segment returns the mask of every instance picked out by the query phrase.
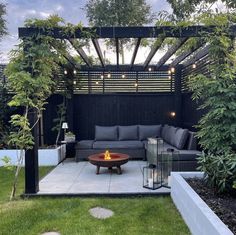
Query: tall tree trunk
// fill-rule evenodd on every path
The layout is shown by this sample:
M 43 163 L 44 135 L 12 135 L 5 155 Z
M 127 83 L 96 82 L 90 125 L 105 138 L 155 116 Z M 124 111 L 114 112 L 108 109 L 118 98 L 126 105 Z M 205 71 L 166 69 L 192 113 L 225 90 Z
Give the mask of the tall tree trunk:
M 122 59 L 122 64 L 126 63 L 125 62 L 124 53 L 124 46 L 122 40 L 120 44 L 121 50 L 120 51 Z

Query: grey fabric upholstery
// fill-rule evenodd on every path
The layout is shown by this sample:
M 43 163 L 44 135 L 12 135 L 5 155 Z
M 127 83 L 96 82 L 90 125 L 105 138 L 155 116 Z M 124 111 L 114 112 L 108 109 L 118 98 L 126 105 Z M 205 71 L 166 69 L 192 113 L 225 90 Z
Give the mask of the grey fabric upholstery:
M 169 125 L 165 125 L 162 127 L 161 136 L 164 140 L 166 140 L 168 133 L 168 132 L 170 128 L 170 126 Z
M 196 133 L 189 131 L 189 136 L 187 141 L 185 142 L 187 142 L 186 149 L 191 150 L 196 150 L 197 148 L 197 139 L 195 135 Z
M 177 128 L 176 128 L 172 126 L 170 126 L 167 130 L 166 138 L 164 140 L 172 145 L 176 147 L 175 142 Z
M 93 148 L 96 149 L 106 149 L 123 148 L 128 148 L 133 149 L 144 148 L 144 146 L 142 142 L 140 141 L 136 141 L 132 140 L 134 141 L 95 141 L 93 145 Z
M 139 125 L 139 140 L 144 140 L 150 137 L 160 137 L 161 133 L 161 125 Z
M 138 127 L 137 125 L 133 125 L 131 126 L 118 126 L 118 135 L 119 140 L 138 140 Z
M 95 126 L 95 140 L 98 141 L 106 141 L 104 140 L 110 141 L 114 141 L 118 140 L 118 133 L 117 128 L 118 130 L 117 126 Z
M 83 141 L 79 141 L 76 146 L 76 149 L 92 149 L 94 141 L 95 140 L 81 140 Z
M 183 149 L 184 147 L 189 134 L 188 130 L 186 129 L 178 128 L 175 133 L 174 141 L 173 145 L 179 149 Z

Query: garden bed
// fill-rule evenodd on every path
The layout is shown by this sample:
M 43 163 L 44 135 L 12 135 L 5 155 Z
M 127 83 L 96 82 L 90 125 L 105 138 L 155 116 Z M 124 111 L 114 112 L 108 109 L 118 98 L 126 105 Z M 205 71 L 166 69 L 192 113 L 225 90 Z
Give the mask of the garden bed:
M 207 204 L 216 214 L 229 228 L 235 235 L 236 233 L 236 192 L 232 195 L 226 194 L 228 195 L 215 195 L 213 189 L 210 188 L 206 186 L 203 180 L 204 179 L 198 179 L 194 178 L 196 179 L 186 179 L 186 180 L 190 185 L 198 194 Z

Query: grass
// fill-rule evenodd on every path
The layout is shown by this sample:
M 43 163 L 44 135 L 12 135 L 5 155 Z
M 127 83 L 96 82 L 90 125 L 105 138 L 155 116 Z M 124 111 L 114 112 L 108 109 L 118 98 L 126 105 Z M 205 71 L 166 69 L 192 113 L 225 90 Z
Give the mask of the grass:
M 22 199 L 18 196 L 16 200 L 9 202 L 8 200 L 13 173 L 3 168 L 0 168 L 0 235 L 26 235 L 24 234 L 35 235 L 48 231 L 57 231 L 64 235 L 116 235 L 137 235 L 145 234 L 177 235 L 191 234 L 172 202 L 170 197 L 114 198 L 46 198 Z M 96 206 L 101 206 L 110 209 L 114 211 L 114 216 L 105 220 L 99 220 L 94 218 L 89 214 L 88 210 Z M 23 191 L 24 183 L 24 176 L 22 171 L 20 177 L 18 194 Z M 40 171 L 41 177 L 51 169 L 41 166 Z

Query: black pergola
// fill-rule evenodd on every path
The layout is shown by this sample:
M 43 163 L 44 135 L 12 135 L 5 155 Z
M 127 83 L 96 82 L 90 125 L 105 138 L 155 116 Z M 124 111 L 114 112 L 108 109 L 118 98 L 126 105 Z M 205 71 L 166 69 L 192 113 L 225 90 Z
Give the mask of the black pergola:
M 186 27 L 172 26 L 159 26 L 157 27 L 96 27 L 92 28 L 86 27 L 82 29 L 77 29 L 73 35 L 68 34 L 65 27 L 55 28 L 48 30 L 42 30 L 38 28 L 19 28 L 19 38 L 31 37 L 37 34 L 48 35 L 56 39 L 67 40 L 72 45 L 84 62 L 85 66 L 79 66 L 70 54 L 63 55 L 73 67 L 79 69 L 82 71 L 109 71 L 140 72 L 149 71 L 150 67 L 152 71 L 167 70 L 171 68 L 175 68 L 174 76 L 175 86 L 176 119 L 178 120 L 178 114 L 180 111 L 181 106 L 179 105 L 181 98 L 181 83 L 182 71 L 199 60 L 207 55 L 209 51 L 209 46 L 204 44 L 200 41 L 195 47 L 176 57 L 170 64 L 166 65 L 166 63 L 176 52 L 182 46 L 192 37 L 204 37 L 215 32 L 216 26 L 190 26 Z M 36 125 L 33 130 L 35 145 L 33 149 L 26 152 L 25 163 L 25 194 L 33 194 L 37 192 L 39 183 L 38 172 L 38 129 Z M 121 65 L 119 61 L 119 39 L 132 38 L 136 40 L 136 42 L 130 64 Z M 85 32 L 91 32 L 91 40 L 100 61 L 100 66 L 91 64 L 88 57 L 82 47 L 78 47 L 76 40 L 85 38 Z M 106 64 L 99 43 L 98 39 L 114 39 L 116 47 L 116 64 L 112 65 Z M 143 38 L 160 38 L 160 43 L 154 44 L 143 64 L 136 65 L 135 61 L 139 47 Z M 176 44 L 172 46 L 156 64 L 149 64 L 166 37 L 179 38 Z M 232 25 L 227 31 L 226 34 L 232 37 L 236 37 L 236 25 Z M 33 114 L 30 118 L 33 124 L 36 118 Z M 194 53 L 194 56 L 190 56 Z

